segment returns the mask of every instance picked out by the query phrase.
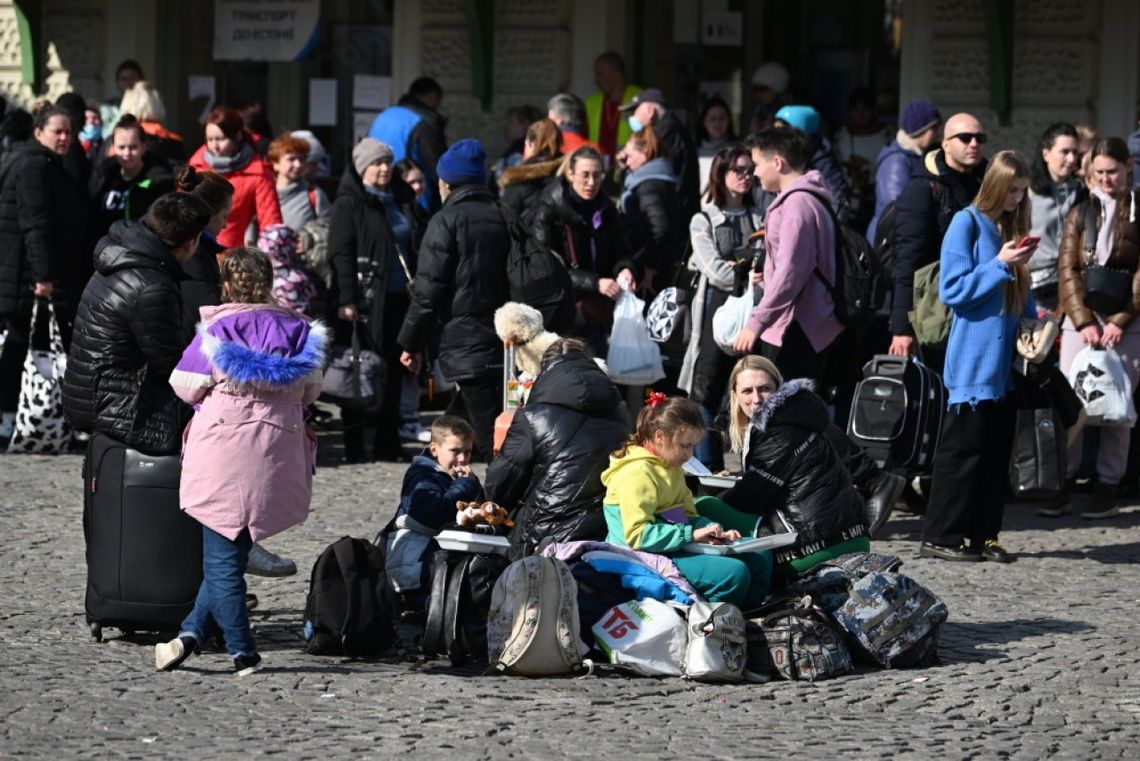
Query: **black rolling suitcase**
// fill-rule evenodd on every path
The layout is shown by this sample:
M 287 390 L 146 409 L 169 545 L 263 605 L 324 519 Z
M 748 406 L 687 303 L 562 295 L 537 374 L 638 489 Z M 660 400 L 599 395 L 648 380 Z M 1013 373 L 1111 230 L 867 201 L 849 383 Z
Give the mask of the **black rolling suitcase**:
M 84 463 L 84 529 L 88 575 L 85 604 L 88 625 L 95 640 L 102 640 L 102 627 L 111 626 L 127 631 L 175 631 L 192 608 L 202 579 L 202 530 L 200 524 L 179 509 L 180 456 L 176 455 L 147 456 L 102 434 L 95 434 L 90 441 Z
M 878 462 L 890 469 L 920 475 L 930 472 L 947 404 L 947 394 L 940 375 L 914 358 L 904 358 L 887 355 L 877 355 L 863 367 L 863 380 L 857 385 L 848 427 L 848 436 Z

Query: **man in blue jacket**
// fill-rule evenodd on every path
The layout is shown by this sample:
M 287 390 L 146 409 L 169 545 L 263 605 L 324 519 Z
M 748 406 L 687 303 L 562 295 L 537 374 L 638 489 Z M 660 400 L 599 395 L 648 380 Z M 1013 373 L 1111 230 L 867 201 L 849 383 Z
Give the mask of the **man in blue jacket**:
M 897 199 L 909 178 L 920 165 L 923 157 L 938 142 L 942 118 L 938 109 L 926 100 L 917 99 L 910 102 L 904 110 L 899 129 L 894 140 L 880 151 L 876 160 L 875 181 L 875 210 L 866 232 L 866 238 L 873 245 L 880 244 L 876 237 L 877 226 L 886 206 Z
M 426 189 L 420 200 L 421 205 L 430 212 L 438 209 L 440 205 L 435 166 L 446 149 L 444 133 L 446 121 L 438 112 L 443 96 L 442 87 L 432 78 L 422 77 L 415 80 L 396 106 L 388 107 L 378 114 L 371 127 L 368 136 L 387 144 L 393 151 L 393 164 L 408 157 L 424 172 Z

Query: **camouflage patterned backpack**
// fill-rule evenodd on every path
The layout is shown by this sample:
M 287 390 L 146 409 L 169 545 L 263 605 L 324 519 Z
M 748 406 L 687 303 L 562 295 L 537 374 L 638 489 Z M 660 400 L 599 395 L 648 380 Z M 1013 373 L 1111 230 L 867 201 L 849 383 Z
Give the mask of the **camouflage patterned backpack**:
M 747 655 L 746 670 L 756 674 L 777 673 L 785 679 L 815 681 L 850 673 L 853 669 L 850 654 L 840 634 L 833 628 L 825 611 L 809 595 L 796 600 L 782 600 L 779 609 L 773 610 L 771 605 L 760 610 L 762 616 L 749 619 L 746 623 Z
M 901 573 L 872 571 L 852 582 L 847 601 L 832 614 L 839 627 L 852 637 L 860 652 L 884 667 L 901 668 L 930 665 L 937 662 L 937 642 L 940 628 L 948 616 L 947 607 L 939 598 L 918 582 Z

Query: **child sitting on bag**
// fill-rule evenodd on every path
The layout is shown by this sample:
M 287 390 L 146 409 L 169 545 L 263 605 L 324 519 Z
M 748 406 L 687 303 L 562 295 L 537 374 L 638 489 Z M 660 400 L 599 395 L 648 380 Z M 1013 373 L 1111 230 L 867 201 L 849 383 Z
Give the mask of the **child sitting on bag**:
M 422 611 L 426 602 L 432 553 L 439 548 L 433 538 L 444 526 L 455 522 L 457 501 L 483 500 L 483 488 L 469 468 L 474 439 L 474 430 L 467 421 L 457 416 L 443 415 L 435 420 L 431 427 L 431 441 L 424 453 L 416 456 L 404 476 L 400 502 L 394 517 L 377 538 L 377 545 L 382 543 L 386 551 L 386 570 L 391 587 L 401 596 L 403 610 Z
M 696 401 L 651 392 L 625 447 L 611 455 L 610 466 L 600 477 L 606 488 L 603 509 L 609 531 L 606 542 L 670 557 L 682 574 L 703 597 L 710 602 L 729 602 L 745 610 L 758 606 L 769 591 L 773 558 L 768 551 L 742 553 L 736 556 L 695 554 L 683 550 L 686 544 L 725 544 L 753 534 L 757 519 L 712 498 L 702 498 L 697 506 L 687 485 L 681 465 L 693 456 L 693 450 L 705 434 L 704 420 Z

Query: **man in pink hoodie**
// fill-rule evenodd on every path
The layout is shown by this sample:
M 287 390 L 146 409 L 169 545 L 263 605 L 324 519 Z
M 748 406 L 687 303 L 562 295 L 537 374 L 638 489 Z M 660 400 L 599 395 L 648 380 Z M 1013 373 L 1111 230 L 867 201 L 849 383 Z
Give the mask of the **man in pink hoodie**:
M 734 348 L 742 354 L 757 352 L 773 361 L 786 378 L 806 377 L 819 384 L 823 377 L 828 351 L 845 328 L 836 317 L 830 286 L 836 279 L 835 229 L 826 205 L 833 201 L 822 175 L 816 170 L 804 172 L 812 153 L 802 133 L 787 127 L 766 128 L 749 139 L 756 176 L 765 191 L 779 193 L 768 208 L 766 220 L 766 254 L 763 270 L 763 296 L 734 342 Z

